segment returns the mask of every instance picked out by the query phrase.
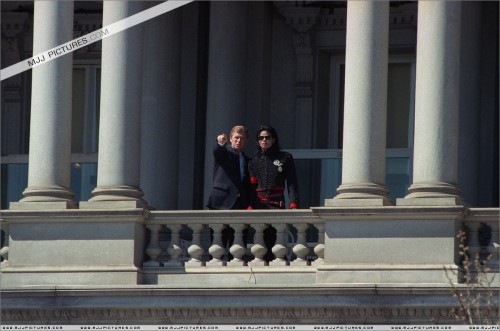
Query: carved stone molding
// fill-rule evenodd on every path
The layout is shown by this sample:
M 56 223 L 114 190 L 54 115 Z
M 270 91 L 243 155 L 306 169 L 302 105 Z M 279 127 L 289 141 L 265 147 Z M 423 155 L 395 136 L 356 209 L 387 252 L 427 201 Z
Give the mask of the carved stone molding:
M 170 323 L 207 324 L 247 323 L 278 324 L 360 324 L 364 323 L 373 324 L 456 324 L 460 322 L 456 320 L 452 307 L 419 308 L 405 307 L 381 308 L 376 307 L 344 308 L 328 308 L 322 307 L 314 308 L 304 307 L 282 308 L 257 307 L 245 308 L 215 308 L 127 308 L 114 308 L 110 309 L 88 308 L 74 309 L 70 308 L 62 309 L 2 309 L 1 316 L 4 325 L 15 324 L 67 324 L 105 323 L 123 324 L 136 323 L 147 324 Z M 498 320 L 498 310 L 485 308 L 481 310 L 485 319 L 492 320 Z
M 1 41 L 2 45 L 1 48 L 1 52 L 2 62 L 5 67 L 15 64 L 21 60 L 21 54 L 22 52 L 19 47 L 19 41 L 18 36 L 16 35 L 9 37 L 3 34 L 3 31 Z M 20 94 L 21 79 L 20 75 L 16 75 L 6 80 L 5 81 L 4 89 L 13 89 L 17 92 L 14 93 Z
M 312 84 L 313 78 L 313 57 L 310 31 L 312 27 L 316 25 L 316 19 L 320 11 L 320 8 L 314 7 L 280 7 L 279 10 L 280 14 L 284 17 L 287 24 L 293 27 L 296 31 L 293 37 L 293 43 L 295 47 L 295 51 L 297 58 L 296 83 L 299 84 Z
M 13 38 L 11 37 L 16 37 L 19 33 L 29 31 L 29 23 L 30 15 L 27 13 L 17 13 L 13 12 L 11 13 L 2 13 L 1 27 L 2 37 Z
M 299 33 L 303 33 L 308 31 L 316 24 L 316 20 L 321 8 L 316 7 L 282 7 L 278 9 L 280 13 L 285 19 L 286 23 L 294 27 Z
M 5 67 L 12 65 L 18 62 L 24 57 L 25 47 L 24 35 L 29 33 L 29 13 L 2 13 L 1 28 L 1 46 L 2 66 Z M 18 75 L 6 80 L 4 87 L 7 89 L 19 89 L 21 85 L 21 77 Z M 18 95 L 21 92 L 17 91 Z
M 311 40 L 314 40 L 312 34 L 313 28 L 317 23 L 317 17 L 320 12 L 320 7 L 305 7 L 306 3 L 293 3 L 287 2 L 284 4 L 274 2 L 279 12 L 285 19 L 286 23 L 294 28 L 295 32 L 292 38 L 296 56 L 296 77 L 295 86 L 296 108 L 296 126 L 295 135 L 297 143 L 296 148 L 310 148 L 312 143 L 312 137 L 311 126 L 308 122 L 313 117 L 313 99 L 314 64 L 313 47 Z
M 102 21 L 102 14 L 75 14 L 74 18 L 74 22 L 73 35 L 75 39 L 79 37 L 97 30 L 103 28 Z M 102 43 L 100 42 L 92 42 L 88 46 L 80 48 L 74 52 L 78 54 L 95 53 L 101 53 Z
M 296 83 L 312 83 L 313 79 L 313 59 L 312 50 L 309 33 L 303 33 L 299 32 L 293 36 L 293 43 L 295 47 L 295 51 L 297 58 Z

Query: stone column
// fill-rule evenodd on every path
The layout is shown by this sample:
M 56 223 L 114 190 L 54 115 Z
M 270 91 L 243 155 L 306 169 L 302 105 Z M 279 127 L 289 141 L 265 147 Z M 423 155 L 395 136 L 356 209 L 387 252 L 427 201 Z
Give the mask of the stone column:
M 210 18 L 208 76 L 207 107 L 205 161 L 205 185 L 204 204 L 206 204 L 212 183 L 213 157 L 212 149 L 218 134 L 224 132 L 228 134 L 233 125 L 244 124 L 246 105 L 246 82 L 247 30 L 246 26 L 247 6 L 246 2 L 214 1 L 210 3 Z M 250 139 L 249 150 L 253 148 Z
M 20 202 L 11 204 L 10 209 L 56 209 L 77 208 L 73 199 L 74 195 L 70 188 L 71 125 L 72 105 L 72 55 L 68 54 L 34 68 L 32 74 L 32 91 L 28 180 L 28 186 L 23 193 L 24 197 Z M 73 31 L 73 16 L 74 6 L 73 1 L 58 2 L 48 1 L 35 1 L 34 10 L 34 37 L 33 54 L 36 55 L 71 40 Z M 46 56 L 38 57 L 38 61 L 47 61 Z
M 342 183 L 337 190 L 339 194 L 333 199 L 324 201 L 326 206 L 346 206 L 387 205 L 391 204 L 385 182 L 387 90 L 389 14 L 389 2 L 383 1 L 349 1 L 347 12 L 346 58 L 343 159 Z
M 178 9 L 145 23 L 144 64 L 142 107 L 142 125 L 141 170 L 140 184 L 145 194 L 145 198 L 152 207 L 163 210 L 172 209 L 177 209 L 178 205 L 179 134 L 180 98 L 181 38 L 181 27 L 182 11 Z
M 143 193 L 140 188 L 141 123 L 142 85 L 143 25 L 138 25 L 102 40 L 101 105 L 99 143 L 98 172 L 97 186 L 93 192 L 94 197 L 86 203 L 81 203 L 79 208 L 129 208 L 146 207 L 147 203 L 142 199 Z M 103 26 L 112 23 L 141 11 L 143 6 L 143 2 L 133 1 L 104 1 L 103 6 Z
M 457 186 L 458 152 L 458 125 L 459 103 L 460 65 L 460 47 L 461 3 L 446 1 L 423 1 L 418 3 L 417 57 L 416 80 L 415 123 L 413 182 L 409 189 L 409 194 L 403 199 L 398 199 L 398 205 L 458 205 L 462 203 Z

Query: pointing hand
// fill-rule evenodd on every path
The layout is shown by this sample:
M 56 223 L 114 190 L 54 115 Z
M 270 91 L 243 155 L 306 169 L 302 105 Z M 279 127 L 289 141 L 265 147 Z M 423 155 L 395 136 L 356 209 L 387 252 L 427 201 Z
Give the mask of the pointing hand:
M 223 133 L 219 135 L 218 134 L 217 141 L 220 144 L 225 144 L 227 142 L 227 138 L 226 134 Z

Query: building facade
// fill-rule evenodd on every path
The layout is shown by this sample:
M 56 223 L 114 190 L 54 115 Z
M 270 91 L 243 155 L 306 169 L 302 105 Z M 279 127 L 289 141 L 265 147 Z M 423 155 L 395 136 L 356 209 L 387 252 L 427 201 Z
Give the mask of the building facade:
M 498 277 L 499 160 L 498 101 L 498 2 L 460 1 L 195 1 L 10 78 L 2 80 L 2 321 L 10 324 L 41 323 L 237 323 L 342 324 L 457 323 L 453 310 L 460 306 L 452 294 L 470 287 L 464 276 L 470 270 L 476 279 Z M 220 132 L 228 132 L 234 124 L 245 124 L 252 132 L 246 153 L 254 154 L 253 134 L 261 124 L 272 124 L 280 134 L 281 145 L 295 156 L 299 175 L 300 210 L 276 211 L 209 211 L 204 208 L 211 185 L 213 143 Z M 2 69 L 30 57 L 159 4 L 141 1 L 2 1 Z M 464 230 L 471 259 L 477 253 L 487 270 L 465 268 L 457 234 Z M 272 261 L 265 261 L 264 230 L 271 226 L 278 231 Z M 480 303 L 483 322 L 498 319 L 498 300 Z M 235 229 L 235 240 L 231 247 L 223 247 L 220 234 L 224 226 Z M 485 295 L 498 292 L 498 281 L 477 287 Z M 243 229 L 250 227 L 256 231 L 252 242 L 243 242 Z

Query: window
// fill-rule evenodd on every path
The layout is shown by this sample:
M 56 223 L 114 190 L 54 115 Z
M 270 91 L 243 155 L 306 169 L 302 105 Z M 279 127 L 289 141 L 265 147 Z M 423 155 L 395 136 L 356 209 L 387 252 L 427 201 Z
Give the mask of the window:
M 98 127 L 100 99 L 100 67 L 93 65 L 75 65 L 73 72 L 73 96 L 72 129 L 72 153 L 96 153 L 98 148 Z
M 391 56 L 389 60 L 388 73 L 387 118 L 387 148 L 398 149 L 406 149 L 413 147 L 413 124 L 414 102 L 415 62 L 414 57 L 408 56 Z M 344 99 L 345 65 L 345 60 L 343 56 L 337 56 L 333 55 L 329 58 L 330 71 L 329 81 L 325 81 L 325 79 L 317 84 L 325 84 L 329 86 L 328 94 L 318 94 L 318 99 L 322 98 L 328 98 L 328 141 L 327 148 L 342 149 L 343 123 Z M 326 104 L 322 103 L 318 100 L 318 104 Z M 325 125 L 325 122 L 319 125 Z
M 72 112 L 71 185 L 76 201 L 88 200 L 91 196 L 91 192 L 97 183 L 97 161 L 100 91 L 100 65 L 81 63 L 74 65 L 73 74 L 73 99 Z M 7 209 L 10 202 L 19 201 L 22 197 L 22 193 L 27 186 L 28 170 L 28 160 L 27 149 L 19 149 L 20 141 L 29 141 L 29 116 L 25 116 L 12 123 L 16 123 L 16 127 L 9 130 L 8 134 L 12 136 L 2 148 L 2 154 L 6 154 L 1 161 L 1 209 Z M 30 110 L 29 97 L 25 107 Z M 22 106 L 11 105 L 13 108 Z M 20 104 L 26 101 L 19 100 Z M 1 122 L 5 123 L 3 117 Z
M 317 61 L 318 67 L 317 74 L 314 131 L 314 150 L 290 150 L 296 160 L 296 165 L 299 176 L 299 187 L 301 198 L 301 208 L 324 205 L 324 199 L 330 199 L 336 195 L 336 190 L 341 183 L 342 164 L 344 93 L 345 69 L 345 59 L 343 55 L 325 51 L 319 51 Z M 412 172 L 412 164 L 414 101 L 415 61 L 413 56 L 398 56 L 389 57 L 388 78 L 387 139 L 386 162 L 386 182 L 391 199 L 404 197 L 411 182 Z

